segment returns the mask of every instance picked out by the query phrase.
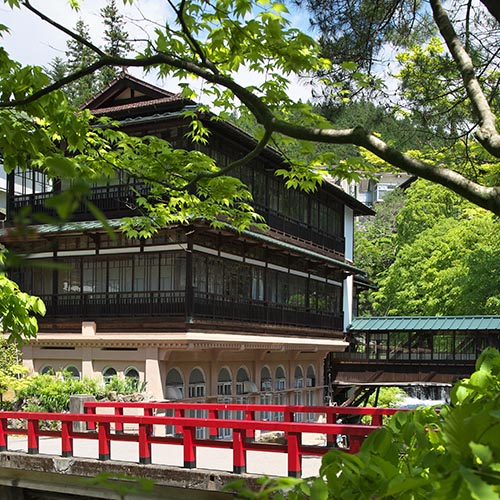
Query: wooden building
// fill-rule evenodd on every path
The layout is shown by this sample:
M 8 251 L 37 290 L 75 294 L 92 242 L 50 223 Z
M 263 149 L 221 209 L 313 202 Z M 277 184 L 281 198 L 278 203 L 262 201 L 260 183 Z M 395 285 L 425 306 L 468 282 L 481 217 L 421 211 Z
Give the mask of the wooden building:
M 156 400 L 193 398 L 244 401 L 253 393 L 262 402 L 322 403 L 325 357 L 331 351 L 343 351 L 347 346 L 344 330 L 351 321 L 358 270 L 353 264 L 353 217 L 368 214 L 372 211 L 334 185 L 325 184 L 312 194 L 287 189 L 273 171 L 284 166 L 283 158 L 269 147 L 248 167 L 235 172 L 253 192 L 256 210 L 268 220 L 269 231 L 250 229 L 238 233 L 229 226 L 219 231 L 200 221 L 166 228 L 150 239 L 128 239 L 119 232 L 120 218 L 132 215 L 130 185 L 118 182 L 94 187 L 88 199 L 106 215 L 118 238 L 112 238 L 84 206 L 76 210 L 73 221 L 62 225 L 39 224 L 30 240 L 11 241 L 5 231 L 3 240 L 14 249 L 28 255 L 32 263 L 56 262 L 59 267 L 23 266 L 10 276 L 25 290 L 44 298 L 48 314 L 40 320 L 39 337 L 24 347 L 24 361 L 33 373 L 68 370 L 76 376 L 130 377 L 146 383 L 146 388 Z M 125 74 L 86 105 L 96 115 L 105 115 L 119 121 L 123 130 L 133 135 L 157 135 L 184 149 L 194 148 L 185 137 L 189 125 L 182 112 L 196 104 Z M 19 171 L 8 178 L 7 224 L 28 205 L 34 213 L 48 211 L 45 200 L 64 187 L 59 182 L 50 182 L 39 172 Z M 246 154 L 256 143 L 251 137 L 233 125 L 201 116 L 212 132 L 205 151 L 223 165 Z

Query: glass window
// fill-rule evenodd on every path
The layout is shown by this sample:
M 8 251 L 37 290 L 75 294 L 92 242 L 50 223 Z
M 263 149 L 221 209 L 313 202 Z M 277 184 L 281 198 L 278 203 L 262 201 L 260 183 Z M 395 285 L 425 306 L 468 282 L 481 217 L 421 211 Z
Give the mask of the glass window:
M 182 377 L 178 370 L 174 368 L 169 370 L 166 379 L 166 400 L 173 400 L 182 399 L 184 396 L 184 385 Z
M 80 371 L 74 366 L 70 365 L 66 367 L 65 367 L 63 371 L 63 376 L 71 378 L 75 380 L 79 380 L 80 378 Z
M 139 385 L 140 377 L 139 372 L 136 368 L 132 367 L 126 369 L 124 373 L 126 381 L 130 387 L 130 388 L 134 390 L 138 390 L 139 389 Z
M 55 375 L 55 371 L 53 367 L 49 365 L 46 365 L 41 369 L 39 373 L 42 375 Z
M 133 262 L 133 258 L 129 257 L 121 258 L 117 260 L 110 260 L 108 264 L 108 291 L 112 293 L 115 292 L 123 292 L 132 291 Z
M 117 370 L 111 367 L 109 367 L 104 369 L 102 373 L 103 379 L 104 384 L 106 385 L 110 384 L 113 378 L 117 376 Z
M 134 256 L 134 291 L 155 291 L 159 289 L 159 254 L 140 254 Z
M 181 254 L 166 253 L 168 254 L 162 254 L 160 260 L 160 290 L 185 290 L 185 275 L 186 265 L 185 256 Z

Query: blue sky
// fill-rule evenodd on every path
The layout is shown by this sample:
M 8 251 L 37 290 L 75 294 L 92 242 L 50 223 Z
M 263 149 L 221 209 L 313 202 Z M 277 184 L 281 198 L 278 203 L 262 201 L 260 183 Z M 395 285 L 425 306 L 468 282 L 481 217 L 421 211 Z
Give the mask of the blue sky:
M 0 23 L 7 25 L 10 29 L 10 34 L 5 35 L 2 41 L 2 45 L 13 58 L 25 64 L 38 65 L 46 67 L 53 58 L 57 56 L 64 58 L 66 47 L 67 36 L 25 9 L 10 9 L 5 3 L 0 3 Z M 80 16 L 89 27 L 92 40 L 99 45 L 101 41 L 103 28 L 100 17 L 99 11 L 106 3 L 102 0 L 84 0 L 80 2 L 81 6 L 80 13 L 70 8 L 68 0 L 31 0 L 34 7 L 38 8 L 51 18 L 68 28 L 73 28 Z M 139 27 L 139 20 L 147 19 L 159 23 L 165 22 L 167 14 L 167 3 L 163 0 L 140 0 L 133 5 L 124 7 L 121 0 L 116 3 L 122 8 L 127 19 L 127 29 L 131 38 L 145 38 L 145 31 Z M 297 99 L 307 100 L 310 96 L 310 89 L 302 84 L 297 82 L 290 87 L 290 94 Z M 296 9 L 290 13 L 292 22 L 304 30 L 308 28 L 308 16 Z M 158 84 L 153 75 L 144 77 L 140 69 L 132 69 L 131 72 L 136 76 Z M 178 91 L 176 83 L 172 81 L 166 85 L 169 91 Z M 244 72 L 237 78 L 243 82 L 248 82 L 250 76 Z M 150 22 L 148 29 L 153 30 Z

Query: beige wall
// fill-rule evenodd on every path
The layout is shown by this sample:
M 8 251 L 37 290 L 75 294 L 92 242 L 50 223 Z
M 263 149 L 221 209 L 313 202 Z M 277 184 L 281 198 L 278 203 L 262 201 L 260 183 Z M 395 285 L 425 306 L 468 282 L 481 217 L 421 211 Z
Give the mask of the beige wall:
M 323 385 L 323 362 L 326 352 L 305 352 L 290 350 L 233 349 L 227 348 L 188 350 L 190 349 L 175 350 L 168 347 L 139 347 L 135 350 L 114 348 L 91 347 L 87 346 L 70 349 L 44 348 L 39 345 L 24 347 L 24 362 L 33 374 L 39 372 L 48 365 L 58 372 L 70 366 L 76 367 L 82 376 L 101 378 L 104 368 L 113 367 L 122 378 L 128 368 L 133 367 L 140 373 L 140 381 L 146 381 L 146 390 L 154 400 L 161 400 L 165 399 L 165 385 L 168 372 L 174 368 L 180 373 L 184 383 L 184 396 L 188 396 L 189 377 L 193 369 L 197 368 L 203 373 L 207 396 L 216 396 L 218 376 L 221 369 L 225 368 L 230 372 L 232 380 L 232 394 L 236 396 L 236 377 L 239 369 L 244 367 L 247 372 L 250 382 L 254 382 L 259 392 L 261 387 L 261 370 L 265 365 L 272 374 L 274 389 L 274 378 L 278 367 L 282 367 L 286 375 L 286 389 L 291 397 L 288 403 L 293 403 L 293 390 L 295 386 L 295 368 L 301 366 L 305 383 L 308 367 L 312 365 L 315 375 L 315 386 Z M 322 390 L 316 390 L 314 400 L 315 404 L 322 404 Z

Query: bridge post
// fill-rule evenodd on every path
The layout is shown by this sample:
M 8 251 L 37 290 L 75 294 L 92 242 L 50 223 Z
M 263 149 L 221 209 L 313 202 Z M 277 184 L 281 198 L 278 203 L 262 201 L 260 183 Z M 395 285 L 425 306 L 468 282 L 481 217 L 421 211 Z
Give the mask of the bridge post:
M 28 419 L 27 423 L 27 427 L 28 433 L 27 440 L 28 454 L 39 454 L 39 421 L 37 420 Z
M 124 432 L 124 427 L 122 422 L 115 422 L 115 433 L 118 434 L 123 434 Z M 124 409 L 121 407 L 115 407 L 114 410 L 114 414 L 120 416 L 124 415 Z
M 3 418 L 0 418 L 0 452 L 9 450 L 8 449 L 8 436 L 6 432 L 7 428 L 7 419 Z
M 189 469 L 196 468 L 196 459 L 195 436 L 196 428 L 191 426 L 187 427 L 182 425 L 183 433 L 183 441 L 184 463 L 184 467 Z
M 349 453 L 351 454 L 355 454 L 359 452 L 362 444 L 365 438 L 365 436 L 354 435 L 350 435 L 349 438 Z
M 73 422 L 63 421 L 61 423 L 61 449 L 63 457 L 73 457 L 73 439 L 70 432 L 70 425 Z
M 327 424 L 336 424 L 337 422 L 337 413 L 327 411 L 326 416 L 326 420 Z M 327 446 L 330 447 L 337 447 L 336 434 L 327 433 Z
M 233 473 L 239 474 L 246 473 L 246 452 L 244 448 L 244 437 L 245 431 L 238 429 L 233 429 Z
M 99 460 L 105 461 L 110 459 L 110 422 L 99 422 L 98 429 L 98 440 L 99 456 Z
M 253 429 L 247 429 L 245 432 L 245 440 L 247 441 L 251 441 L 255 439 L 255 430 Z M 247 410 L 246 412 L 245 410 L 245 420 L 255 420 L 255 411 L 251 410 Z
M 301 443 L 301 433 L 295 432 L 288 432 L 288 446 L 287 450 L 288 456 L 288 476 L 293 477 L 300 478 L 302 473 L 301 468 L 301 457 L 299 451 L 299 447 Z
M 151 431 L 151 425 L 147 424 L 139 424 L 139 462 L 142 464 L 151 464 L 151 443 L 150 439 Z
M 380 414 L 372 414 L 371 423 L 372 426 L 382 426 L 383 424 L 383 416 Z
M 218 438 L 218 429 L 215 427 L 210 427 L 209 430 L 209 439 L 210 439 L 214 440 Z M 218 418 L 218 414 L 219 412 L 217 410 L 209 409 L 208 414 L 208 418 L 211 419 L 216 419 Z

